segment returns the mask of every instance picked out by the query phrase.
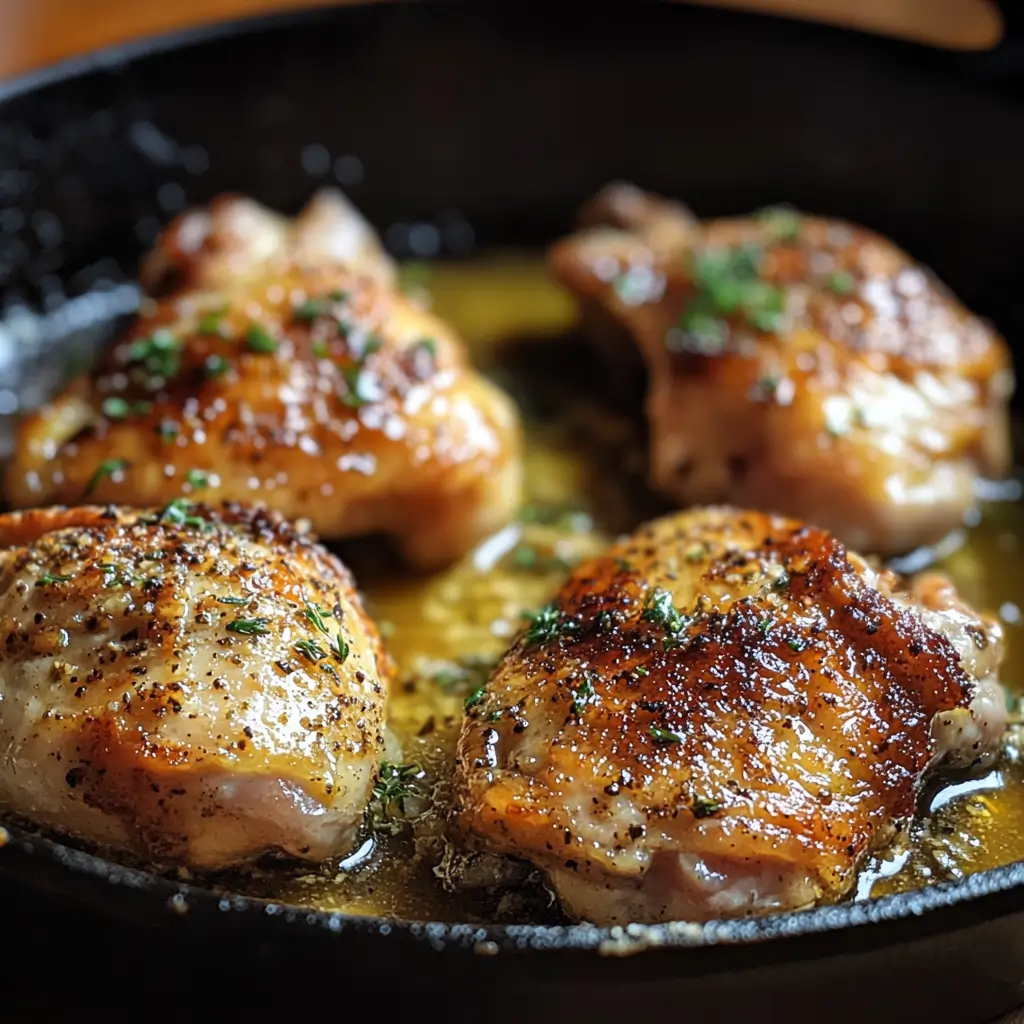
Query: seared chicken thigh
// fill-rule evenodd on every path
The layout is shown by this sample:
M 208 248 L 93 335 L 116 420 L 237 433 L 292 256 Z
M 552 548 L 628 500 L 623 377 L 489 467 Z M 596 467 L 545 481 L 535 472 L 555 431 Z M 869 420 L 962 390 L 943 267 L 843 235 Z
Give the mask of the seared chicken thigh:
M 890 556 L 939 539 L 959 522 L 973 500 L 977 476 L 1002 476 L 1011 468 L 1007 403 L 1013 386 L 1007 345 L 993 330 L 969 314 L 934 278 L 888 241 L 857 226 L 776 209 L 752 218 L 698 222 L 682 207 L 623 185 L 609 187 L 584 209 L 585 228 L 552 248 L 549 262 L 555 276 L 580 298 L 586 325 L 614 361 L 616 382 L 631 368 L 624 353 L 636 345 L 647 368 L 652 482 L 684 505 L 726 502 L 795 516 L 820 525 L 854 548 Z
M 714 918 L 789 909 L 837 899 L 849 890 L 864 854 L 889 841 L 913 814 L 916 794 L 927 769 L 942 763 L 962 768 L 986 762 L 999 743 L 1008 715 L 996 674 L 1003 649 L 1000 628 L 965 606 L 945 579 L 930 575 L 903 593 L 891 572 L 877 573 L 823 530 L 760 513 L 710 507 L 661 519 L 576 569 L 553 603 L 536 614 L 480 693 L 471 696 L 457 754 L 455 823 L 471 846 L 523 858 L 546 870 L 569 914 L 600 923 Z
M 336 538 L 378 532 L 394 535 L 410 562 L 426 567 L 446 564 L 506 522 L 519 502 L 521 463 L 518 417 L 509 398 L 470 368 L 463 346 L 449 328 L 388 285 L 393 271 L 366 225 L 348 208 L 322 196 L 291 225 L 246 199 L 221 199 L 206 213 L 186 214 L 168 229 L 143 274 L 154 291 L 179 288 L 148 306 L 94 371 L 23 422 L 6 478 L 7 498 L 15 508 L 87 500 L 144 506 L 194 494 L 199 480 L 204 499 L 260 502 L 292 518 L 307 517 L 321 536 Z
M 274 515 L 228 506 L 219 511 L 178 501 L 148 515 L 94 507 L 37 510 L 0 516 L 0 797 L 0 810 L 100 845 L 163 863 L 218 869 L 276 849 L 314 862 L 346 851 L 354 839 L 369 798 L 383 745 L 384 711 L 390 663 L 343 564 Z

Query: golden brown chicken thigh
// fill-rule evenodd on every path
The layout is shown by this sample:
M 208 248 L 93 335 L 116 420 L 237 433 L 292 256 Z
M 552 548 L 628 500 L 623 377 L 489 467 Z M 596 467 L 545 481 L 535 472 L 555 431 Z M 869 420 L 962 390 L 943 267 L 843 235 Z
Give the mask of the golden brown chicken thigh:
M 888 842 L 913 813 L 920 781 L 932 765 L 973 766 L 989 759 L 1004 732 L 1008 712 L 996 674 L 1003 650 L 999 626 L 974 614 L 941 576 L 924 577 L 905 594 L 891 572 L 877 573 L 822 530 L 755 512 L 710 507 L 654 521 L 598 558 L 579 566 L 557 596 L 517 639 L 483 690 L 471 696 L 457 754 L 455 823 L 471 847 L 523 858 L 546 870 L 568 913 L 600 923 L 715 918 L 790 909 L 839 898 L 850 889 L 865 853 Z
M 170 296 L 151 302 L 96 369 L 23 423 L 6 477 L 6 494 L 13 507 L 91 501 L 151 505 L 202 490 L 203 499 L 261 502 L 291 518 L 308 517 L 319 534 L 330 539 L 381 531 L 394 536 L 410 561 L 421 566 L 444 565 L 504 523 L 518 506 L 521 471 L 519 424 L 512 401 L 470 367 L 463 346 L 448 327 L 389 286 L 393 269 L 357 213 L 322 195 L 291 225 L 246 199 L 224 198 L 205 212 L 186 214 L 168 229 L 144 269 L 144 282 L 157 293 L 171 288 Z
M 111 508 L 44 509 L 0 516 L 0 788 L 0 810 L 112 849 L 160 862 L 207 868 L 226 867 L 273 849 L 314 861 L 347 852 L 361 823 L 382 751 L 386 689 L 392 666 L 342 564 L 274 515 L 229 506 L 219 511 L 178 501 L 152 513 L 130 513 Z
M 726 502 L 800 517 L 828 529 L 854 548 L 884 555 L 898 554 L 937 540 L 962 521 L 980 476 L 1002 476 L 1011 468 L 1007 401 L 1013 387 L 1008 347 L 993 330 L 969 314 L 933 277 L 885 239 L 857 226 L 775 208 L 752 218 L 699 222 L 683 207 L 624 185 L 610 186 L 583 209 L 584 228 L 552 248 L 549 263 L 556 277 L 580 299 L 586 326 L 612 361 L 619 382 L 631 368 L 623 350 L 638 348 L 647 367 L 646 408 L 651 430 L 650 476 L 655 485 L 683 504 Z

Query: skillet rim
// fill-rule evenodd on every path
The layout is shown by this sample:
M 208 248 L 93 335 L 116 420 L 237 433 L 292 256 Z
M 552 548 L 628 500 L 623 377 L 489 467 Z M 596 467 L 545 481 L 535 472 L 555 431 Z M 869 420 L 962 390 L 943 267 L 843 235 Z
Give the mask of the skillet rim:
M 12 851 L 31 861 L 46 860 L 59 871 L 156 897 L 166 909 L 168 919 L 185 920 L 191 907 L 237 916 L 279 918 L 291 935 L 298 931 L 355 935 L 369 939 L 404 938 L 430 947 L 479 954 L 524 954 L 543 951 L 580 952 L 633 958 L 639 953 L 684 948 L 780 946 L 782 940 L 832 936 L 855 929 L 860 935 L 873 924 L 871 949 L 907 940 L 877 935 L 881 925 L 941 917 L 940 911 L 979 908 L 983 922 L 1024 910 L 1024 859 L 971 874 L 960 881 L 936 883 L 907 892 L 751 918 L 604 927 L 586 923 L 565 925 L 490 924 L 426 921 L 328 911 L 224 892 L 123 865 L 0 819 L 0 876 L 25 878 L 5 855 Z M 356 0 L 342 7 L 320 7 L 235 17 L 168 32 L 159 32 L 66 58 L 0 82 L 0 117 L 9 101 L 97 72 L 109 71 L 178 49 L 244 33 L 268 31 L 292 25 L 344 17 L 344 12 L 381 5 L 381 0 Z M 798 19 L 733 11 L 741 17 L 798 23 Z M 935 48 L 900 39 L 898 46 L 924 52 Z M 989 902 L 1014 893 L 1017 901 L 1000 900 L 998 909 L 987 913 Z M 829 31 L 846 35 L 857 31 L 828 25 Z M 45 884 L 38 876 L 28 883 L 39 889 Z

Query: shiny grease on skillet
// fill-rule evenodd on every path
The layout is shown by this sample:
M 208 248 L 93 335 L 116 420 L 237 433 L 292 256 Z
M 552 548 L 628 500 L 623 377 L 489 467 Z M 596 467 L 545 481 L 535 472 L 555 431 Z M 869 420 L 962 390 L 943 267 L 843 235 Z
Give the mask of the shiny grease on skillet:
M 504 255 L 465 264 L 405 267 L 406 287 L 431 297 L 435 310 L 464 334 L 476 362 L 514 392 L 527 421 L 528 504 L 518 522 L 499 532 L 451 570 L 435 576 L 409 577 L 381 544 L 341 547 L 400 666 L 390 705 L 390 725 L 402 749 L 401 763 L 416 767 L 380 790 L 369 812 L 364 835 L 348 858 L 315 871 L 269 860 L 252 871 L 194 881 L 276 902 L 361 914 L 444 921 L 557 922 L 562 918 L 541 882 L 526 871 L 511 870 L 504 886 L 451 896 L 436 875 L 449 867 L 442 836 L 442 817 L 449 794 L 450 763 L 464 704 L 520 625 L 523 613 L 544 603 L 574 561 L 599 551 L 609 538 L 661 510 L 644 485 L 644 440 L 634 416 L 608 417 L 594 394 L 599 384 L 564 372 L 579 351 L 571 335 L 572 309 L 536 257 Z M 1024 769 L 1017 761 L 1016 729 L 1011 729 L 1005 757 L 987 775 L 926 793 L 909 838 L 870 861 L 860 877 L 857 897 L 902 891 L 1024 858 Z M 1002 678 L 1012 686 L 1019 675 L 1014 574 L 1024 561 L 1017 544 L 1018 505 L 1005 502 L 987 505 L 981 521 L 953 539 L 937 555 L 966 598 L 978 607 L 999 609 L 1009 634 L 1009 659 Z

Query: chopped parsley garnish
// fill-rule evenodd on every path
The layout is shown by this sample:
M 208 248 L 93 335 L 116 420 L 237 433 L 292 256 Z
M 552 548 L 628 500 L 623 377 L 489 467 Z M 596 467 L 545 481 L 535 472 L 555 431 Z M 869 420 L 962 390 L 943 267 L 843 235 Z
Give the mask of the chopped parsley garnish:
M 571 712 L 575 717 L 581 715 L 584 708 L 596 695 L 596 692 L 589 676 L 585 676 L 580 684 L 572 690 L 573 698 L 571 706 Z
M 298 321 L 309 323 L 325 313 L 323 301 L 316 299 L 310 298 L 293 307 L 293 318 Z
M 90 478 L 84 491 L 84 496 L 89 496 L 104 479 L 122 471 L 127 468 L 129 464 L 126 460 L 118 458 L 115 458 L 106 460 L 99 465 Z
M 220 603 L 230 605 L 246 605 L 250 603 L 251 598 L 247 597 L 229 596 L 222 597 L 217 597 L 216 600 Z
M 265 635 L 270 632 L 269 625 L 269 619 L 260 617 L 248 619 L 237 619 L 227 624 L 226 629 L 230 631 L 246 635 Z
M 347 301 L 349 297 L 347 292 L 340 290 L 334 290 L 328 294 L 326 298 L 319 298 L 311 297 L 293 307 L 293 318 L 299 322 L 310 323 L 319 317 L 328 315 L 330 303 L 339 304 Z
M 322 649 L 316 642 L 308 639 L 302 639 L 295 642 L 294 647 L 305 657 L 310 661 L 315 663 L 321 661 L 327 657 L 327 652 Z
M 531 621 L 526 633 L 526 639 L 528 643 L 544 644 L 556 639 L 565 627 L 562 611 L 554 604 L 549 604 L 535 612 L 527 612 L 526 617 Z
M 464 702 L 464 707 L 466 711 L 479 704 L 484 700 L 485 690 L 484 686 L 479 686 L 467 696 Z
M 173 441 L 179 436 L 181 428 L 179 424 L 172 421 L 161 421 L 155 428 L 156 432 L 161 439 L 167 442 Z
M 138 339 L 130 344 L 128 351 L 128 362 L 142 366 L 148 376 L 165 379 L 170 379 L 176 376 L 181 367 L 181 352 L 184 344 L 179 337 L 169 330 L 160 328 L 147 338 Z
M 763 227 L 774 241 L 789 243 L 799 240 L 801 225 L 801 216 L 796 210 L 785 206 L 770 206 L 757 212 L 757 216 Z
M 650 675 L 650 670 L 646 666 L 640 665 L 642 666 L 637 666 L 634 670 L 635 675 L 645 677 Z
M 674 606 L 672 594 L 668 591 L 661 588 L 656 588 L 647 595 L 641 617 L 642 620 L 664 629 L 666 633 L 663 643 L 664 648 L 667 652 L 680 644 L 679 636 L 689 625 L 691 620 Z
M 649 730 L 651 736 L 655 741 L 663 743 L 681 743 L 685 740 L 683 736 L 671 730 L 652 725 Z
M 686 618 L 675 608 L 672 594 L 668 591 L 661 588 L 656 588 L 646 597 L 641 619 L 674 633 L 678 632 L 686 626 Z
M 272 354 L 278 351 L 279 343 L 265 328 L 257 324 L 253 324 L 248 328 L 246 339 L 248 350 L 253 353 Z
M 184 498 L 175 498 L 167 505 L 157 518 L 155 522 L 160 522 L 205 529 L 212 526 L 206 519 L 190 512 L 192 505 Z
M 430 357 L 431 360 L 435 360 L 437 355 L 437 344 L 435 340 L 429 337 L 425 337 L 417 341 L 412 348 L 414 352 L 423 352 Z
M 840 270 L 833 273 L 828 278 L 826 283 L 829 290 L 839 295 L 846 295 L 851 293 L 855 290 L 856 284 L 854 278 L 849 272 Z
M 785 305 L 785 293 L 780 287 L 760 278 L 759 273 L 763 253 L 760 247 L 752 244 L 725 248 L 709 248 L 696 253 L 693 263 L 694 295 L 680 318 L 677 330 L 682 333 L 682 348 L 708 355 L 719 353 L 724 349 L 728 335 L 728 327 L 724 318 L 741 315 L 749 326 L 761 331 L 771 332 L 781 330 Z
M 713 815 L 722 809 L 722 804 L 718 801 L 705 798 L 695 798 L 692 803 L 690 808 L 694 817 L 698 819 L 702 819 Z
M 774 620 L 767 618 L 763 618 L 756 624 L 761 633 L 766 634 L 770 632 L 774 625 Z
M 186 481 L 193 490 L 198 490 L 208 487 L 210 483 L 209 476 L 204 472 L 193 469 L 189 469 L 186 474 Z
M 343 368 L 341 372 L 346 386 L 346 392 L 340 397 L 343 403 L 352 408 L 359 408 L 369 403 L 369 399 L 360 393 L 360 385 L 362 374 L 362 363 L 355 363 Z
M 321 340 L 317 340 L 313 343 L 312 348 L 313 354 L 316 359 L 326 359 L 329 355 L 329 347 L 326 341 Z
M 689 548 L 684 554 L 685 560 L 689 563 L 698 563 L 706 557 L 708 552 L 705 547 L 699 545 Z
M 152 411 L 152 403 L 143 400 L 130 402 L 118 396 L 113 396 L 105 398 L 100 408 L 106 417 L 113 420 L 123 419 L 132 414 L 144 414 Z
M 209 312 L 203 315 L 199 320 L 197 326 L 199 332 L 205 334 L 220 335 L 222 332 L 222 321 L 227 311 L 225 307 L 218 310 Z
M 204 360 L 204 371 L 207 377 L 212 379 L 222 376 L 228 369 L 229 365 L 227 361 L 223 356 L 216 354 L 211 354 Z
M 795 638 L 787 640 L 787 644 L 794 652 L 799 653 L 803 652 L 806 648 L 808 646 L 806 642 L 800 639 Z
M 45 573 L 40 578 L 35 581 L 35 586 L 40 587 L 62 583 L 70 581 L 73 577 L 71 574 L 66 575 L 49 573 Z
M 415 792 L 414 782 L 423 776 L 423 771 L 418 765 L 412 764 L 405 765 L 382 761 L 379 768 L 377 779 L 374 785 L 369 810 L 369 818 L 371 826 L 374 830 L 393 834 L 404 828 L 406 823 L 399 820 L 406 813 L 405 800 Z

